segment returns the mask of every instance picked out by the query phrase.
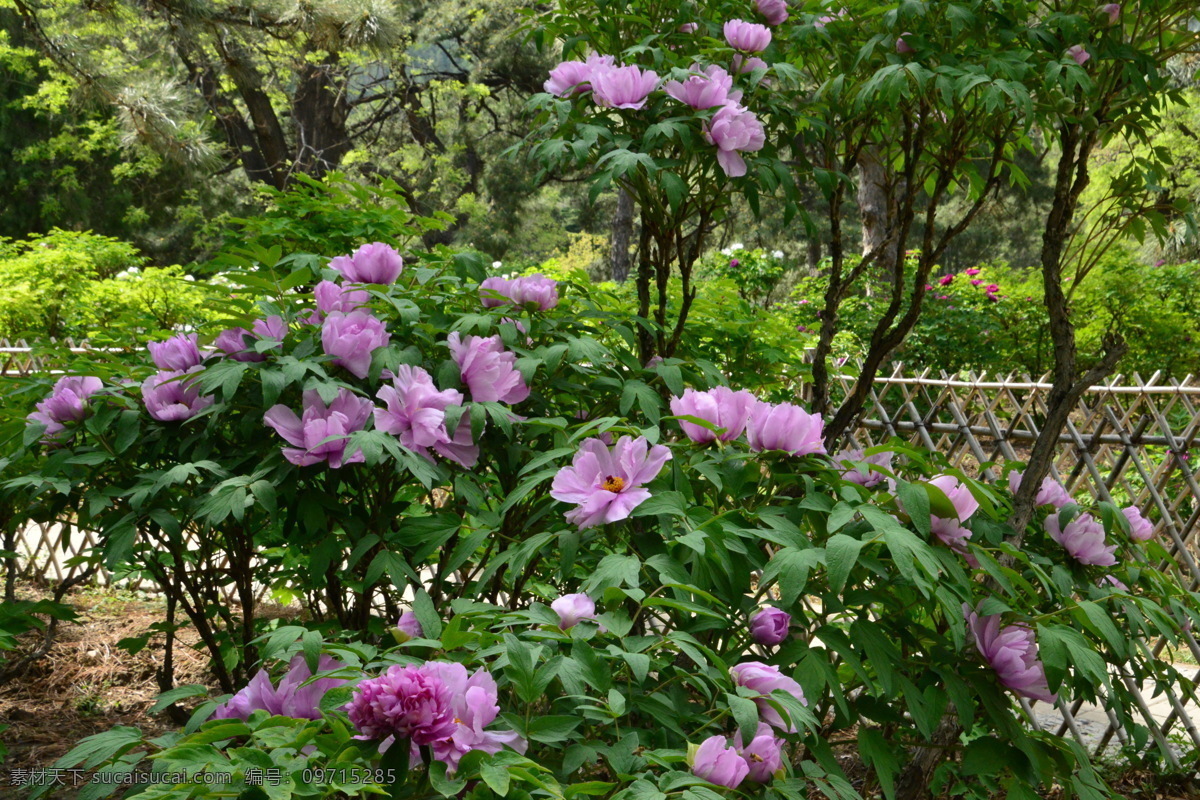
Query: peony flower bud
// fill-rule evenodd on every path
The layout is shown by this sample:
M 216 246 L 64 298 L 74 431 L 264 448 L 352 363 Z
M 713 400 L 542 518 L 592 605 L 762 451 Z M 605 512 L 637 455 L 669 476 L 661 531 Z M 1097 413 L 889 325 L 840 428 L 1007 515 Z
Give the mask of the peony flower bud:
M 766 607 L 755 613 L 750 620 L 750 630 L 752 638 L 760 645 L 771 646 L 780 644 L 787 638 L 791 621 L 791 615 L 780 609 L 773 607 Z

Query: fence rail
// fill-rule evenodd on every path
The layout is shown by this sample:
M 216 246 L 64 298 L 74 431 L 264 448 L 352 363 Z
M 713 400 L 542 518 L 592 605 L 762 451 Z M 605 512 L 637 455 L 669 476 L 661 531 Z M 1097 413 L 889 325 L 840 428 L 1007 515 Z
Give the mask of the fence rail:
M 1059 439 L 1061 445 L 1051 472 L 1080 502 L 1107 501 L 1140 507 L 1166 542 L 1182 579 L 1193 591 L 1200 587 L 1200 481 L 1196 472 L 1200 459 L 1200 388 L 1190 375 L 1182 381 L 1164 380 L 1157 373 L 1145 381 L 1137 375 L 1119 376 L 1085 391 Z M 1047 395 L 1051 387 L 1045 378 L 975 375 L 904 375 L 900 368 L 877 379 L 870 393 L 866 412 L 850 434 L 855 447 L 881 445 L 895 437 L 943 454 L 953 465 L 986 480 L 1001 480 L 1005 461 L 1024 461 L 1045 417 Z M 1167 761 L 1179 767 L 1178 751 L 1169 737 L 1182 736 L 1200 751 L 1200 733 L 1190 714 L 1200 703 L 1193 691 L 1176 686 L 1147 687 L 1138 684 L 1131 674 L 1120 672 L 1115 676 L 1134 693 L 1153 740 L 1146 747 L 1159 747 Z M 64 580 L 84 568 L 66 563 L 96 544 L 90 534 L 59 525 L 33 525 L 19 533 L 14 549 L 22 554 L 21 567 L 24 577 Z M 1127 745 L 1131 739 L 1111 710 L 1061 699 L 1054 711 L 1022 702 L 1033 725 L 1069 732 L 1098 753 L 1115 737 Z M 28 374 L 42 367 L 26 348 L 0 341 L 0 375 Z M 1166 641 L 1137 643 L 1156 655 L 1163 651 Z M 1187 643 L 1193 657 L 1200 663 L 1200 645 L 1189 634 Z M 841 389 L 850 390 L 853 376 L 840 376 Z M 108 582 L 113 576 L 102 572 L 97 579 Z M 87 350 L 71 343 L 74 352 Z
M 12 341 L 0 337 L 0 377 L 26 377 L 36 374 L 58 374 L 51 357 L 38 354 L 38 350 L 32 347 L 24 340 Z M 56 346 L 60 350 L 65 349 L 73 354 L 81 354 L 103 352 L 120 352 L 120 348 L 95 348 L 90 346 L 86 340 L 75 341 L 69 337 L 60 341 L 50 340 L 48 350 Z

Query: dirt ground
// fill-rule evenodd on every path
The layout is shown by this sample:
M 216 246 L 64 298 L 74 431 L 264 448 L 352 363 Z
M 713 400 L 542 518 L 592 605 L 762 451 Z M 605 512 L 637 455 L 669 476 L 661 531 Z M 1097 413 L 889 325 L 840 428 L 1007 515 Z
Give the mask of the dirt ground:
M 172 723 L 163 715 L 150 716 L 146 713 L 160 692 L 155 675 L 163 660 L 163 636 L 158 636 L 134 656 L 116 646 L 121 639 L 145 634 L 150 625 L 165 618 L 165 605 L 160 601 L 141 599 L 132 593 L 119 590 L 88 588 L 69 593 L 62 601 L 75 607 L 79 622 L 60 622 L 53 646 L 42 658 L 32 663 L 26 672 L 0 688 L 0 724 L 9 726 L 0 736 L 9 750 L 3 771 L 48 768 L 82 738 L 121 725 L 135 726 L 155 736 L 172 728 Z M 208 673 L 206 654 L 190 648 L 198 639 L 192 630 L 180 630 L 174 656 L 176 686 L 194 683 L 216 685 Z M 40 631 L 25 635 L 19 651 L 4 654 L 10 664 L 42 641 Z M 0 778 L 0 797 L 14 796 L 7 782 Z M 44 595 L 36 590 L 25 593 L 29 600 Z

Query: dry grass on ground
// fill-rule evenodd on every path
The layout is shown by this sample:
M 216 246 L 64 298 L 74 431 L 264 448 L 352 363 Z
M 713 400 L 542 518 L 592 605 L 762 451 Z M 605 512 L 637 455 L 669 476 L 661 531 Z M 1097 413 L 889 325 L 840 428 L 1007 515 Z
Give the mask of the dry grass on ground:
M 26 672 L 0 688 L 0 724 L 10 727 L 0 735 L 9 749 L 5 770 L 47 768 L 82 738 L 121 725 L 132 725 L 154 735 L 174 727 L 164 715 L 148 716 L 147 712 L 160 691 L 155 676 L 164 656 L 163 639 L 160 635 L 134 656 L 116 646 L 121 639 L 143 635 L 152 623 L 163 621 L 166 606 L 160 601 L 139 599 L 131 593 L 118 590 L 86 589 L 69 593 L 63 601 L 75 607 L 79 622 L 60 622 L 53 646 L 42 658 L 32 663 Z M 198 640 L 193 630 L 181 630 L 175 650 L 175 684 L 197 683 L 215 685 L 206 667 L 206 655 L 189 647 Z M 10 662 L 42 642 L 40 631 L 25 635 L 20 651 L 6 655 Z M 29 591 L 29 599 L 45 595 Z

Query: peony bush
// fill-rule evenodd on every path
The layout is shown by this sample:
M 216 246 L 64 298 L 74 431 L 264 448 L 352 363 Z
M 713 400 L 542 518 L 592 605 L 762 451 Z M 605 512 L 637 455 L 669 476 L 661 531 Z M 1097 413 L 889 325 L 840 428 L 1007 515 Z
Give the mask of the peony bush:
M 165 671 L 159 709 L 194 705 L 183 728 L 154 738 L 126 726 L 87 739 L 57 764 L 102 775 L 86 792 L 169 798 L 347 796 L 695 800 L 738 794 L 785 799 L 897 797 L 913 754 L 931 746 L 944 755 L 935 786 L 961 796 L 1029 796 L 1032 787 L 1060 785 L 1079 797 L 1114 797 L 1080 743 L 1032 725 L 1025 702 L 1103 702 L 1129 734 L 1125 755 L 1151 761 L 1150 730 L 1130 685 L 1192 686 L 1142 642 L 1153 636 L 1187 647 L 1200 609 L 1141 510 L 1082 506 L 1054 483 L 1040 487 L 1038 512 L 1025 531 L 1007 527 L 1016 464 L 982 465 L 997 481 L 949 468 L 944 457 L 896 442 L 863 450 L 825 440 L 825 419 L 800 405 L 777 377 L 717 368 L 729 344 L 684 326 L 697 292 L 690 274 L 737 188 L 757 208 L 760 192 L 799 197 L 779 132 L 828 131 L 824 118 L 797 112 L 796 98 L 812 91 L 789 56 L 812 52 L 818 62 L 850 27 L 893 24 L 896 15 L 858 3 L 858 15 L 768 1 L 596 15 L 592 4 L 566 3 L 549 26 L 576 47 L 547 78 L 531 147 L 546 167 L 593 166 L 596 191 L 617 183 L 641 208 L 636 315 L 599 301 L 584 283 L 488 275 L 482 255 L 416 246 L 440 222 L 410 217 L 395 203 L 382 216 L 331 209 L 316 222 L 291 200 L 225 260 L 235 316 L 217 328 L 160 339 L 134 363 L 108 362 L 65 377 L 28 416 L 24 470 L 3 485 L 28 497 L 30 517 L 76 524 L 98 535 L 93 561 L 156 581 L 168 598 L 168 617 L 127 649 L 191 625 L 209 655 L 218 698 L 205 686 L 175 687 Z M 922 34 L 897 30 L 874 38 L 863 94 L 900 93 L 911 69 L 890 60 L 922 47 Z M 763 267 L 730 292 L 767 302 L 775 270 Z M 261 590 L 293 614 L 263 614 Z M 971 75 L 959 75 L 950 95 L 969 96 Z M 811 165 L 814 179 L 833 188 L 839 176 Z M 989 283 L 972 295 L 1003 306 Z M 323 241 L 308 230 L 342 220 Z M 828 85 L 831 108 L 846 99 Z
M 941 787 L 972 785 L 978 793 L 1059 782 L 1098 797 L 1110 794 L 1082 746 L 1029 725 L 1020 701 L 1104 701 L 1131 733 L 1131 754 L 1150 738 L 1124 677 L 1187 686 L 1186 679 L 1138 643 L 1142 636 L 1185 642 L 1199 606 L 1164 565 L 1169 557 L 1139 509 L 1083 508 L 1053 481 L 1041 488 L 1039 514 L 1018 540 L 1003 522 L 1020 465 L 992 465 L 1004 479 L 990 483 L 946 467 L 940 456 L 900 444 L 827 454 L 820 415 L 725 384 L 714 364 L 678 357 L 642 364 L 631 318 L 596 307 L 586 286 L 536 278 L 498 281 L 469 253 L 408 251 L 375 243 L 313 270 L 270 252 L 261 253 L 257 317 L 230 321 L 230 328 L 155 342 L 126 374 L 65 376 L 29 416 L 27 437 L 36 469 L 7 483 L 32 493 L 35 515 L 69 515 L 101 536 L 94 559 L 157 580 L 181 613 L 155 636 L 191 624 L 209 650 L 221 698 L 202 686 L 170 687 L 159 704 L 195 703 L 183 729 L 150 739 L 128 726 L 90 737 L 58 763 L 103 774 L 88 796 L 106 796 L 128 780 L 146 797 L 532 796 L 711 799 L 724 791 L 797 800 L 813 791 L 838 799 L 892 794 L 913 748 L 932 742 L 945 716 L 963 728 L 937 776 Z M 255 599 L 262 585 L 301 612 L 283 621 L 261 617 Z M 233 586 L 239 605 L 222 602 L 220 586 Z

